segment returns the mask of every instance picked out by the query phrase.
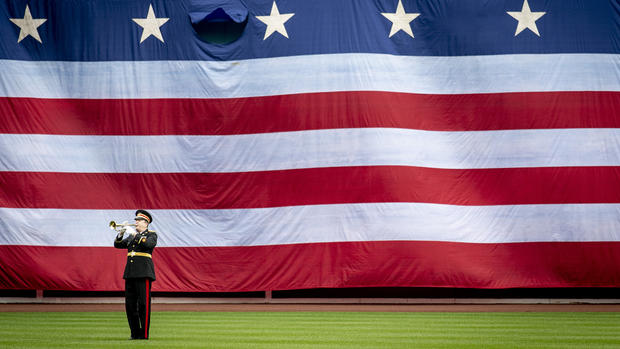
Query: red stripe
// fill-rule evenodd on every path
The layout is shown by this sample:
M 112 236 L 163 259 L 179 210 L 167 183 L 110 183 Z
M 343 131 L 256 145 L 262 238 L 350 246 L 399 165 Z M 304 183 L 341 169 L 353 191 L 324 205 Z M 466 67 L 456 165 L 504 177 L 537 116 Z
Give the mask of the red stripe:
M 155 173 L 151 174 L 105 173 L 0 172 L 0 207 L 27 208 L 111 209 L 132 209 L 136 207 L 149 207 L 153 209 L 191 209 L 250 208 L 323 204 L 381 202 L 420 202 L 463 205 L 549 204 L 556 203 L 620 203 L 620 167 L 578 167 L 487 169 L 439 169 L 391 166 L 372 167 L 345 167 L 238 173 Z
M 146 279 L 145 285 L 146 289 L 146 308 L 144 331 L 145 329 L 144 338 L 148 340 L 148 336 L 149 316 L 150 296 L 149 291 L 150 293 L 149 286 L 149 279 Z
M 0 133 L 64 134 L 77 135 L 221 135 L 340 128 L 381 127 L 452 131 L 473 130 L 576 128 L 620 128 L 620 92 L 547 92 L 447 95 L 434 95 L 363 91 L 301 94 L 227 99 L 147 99 L 135 100 L 44 99 L 0 97 L 0 114 L 3 118 L 0 128 Z
M 620 242 L 559 242 L 480 244 L 441 242 L 392 241 L 388 242 L 357 242 L 238 247 L 157 248 L 155 263 L 157 278 L 153 291 L 180 292 L 221 292 L 315 288 L 368 287 L 450 287 L 483 288 L 538 287 L 617 287 L 620 283 Z M 70 247 L 0 246 L 0 289 L 37 289 L 60 290 L 119 291 L 123 289 L 122 275 L 127 252 L 109 247 Z M 101 260 L 106 260 L 105 267 L 101 267 Z

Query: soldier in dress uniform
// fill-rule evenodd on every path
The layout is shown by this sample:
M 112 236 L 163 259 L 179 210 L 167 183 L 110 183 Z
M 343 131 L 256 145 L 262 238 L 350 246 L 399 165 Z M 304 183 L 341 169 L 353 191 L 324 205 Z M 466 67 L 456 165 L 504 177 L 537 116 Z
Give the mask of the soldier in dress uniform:
M 123 276 L 125 280 L 125 299 L 126 313 L 131 333 L 131 339 L 148 339 L 149 335 L 151 304 L 151 285 L 155 279 L 154 265 L 152 259 L 152 254 L 157 242 L 157 234 L 153 231 L 148 230 L 148 226 L 152 221 L 152 217 L 150 213 L 144 210 L 137 210 L 135 220 L 136 227 L 135 232 L 128 233 L 125 238 L 126 228 L 120 230 L 114 242 L 114 247 L 121 249 L 127 248 L 128 252 L 126 264 Z

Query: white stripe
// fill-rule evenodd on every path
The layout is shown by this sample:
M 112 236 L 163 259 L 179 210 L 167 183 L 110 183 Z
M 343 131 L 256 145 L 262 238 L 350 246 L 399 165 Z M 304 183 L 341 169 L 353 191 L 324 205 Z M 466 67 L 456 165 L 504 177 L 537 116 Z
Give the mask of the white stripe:
M 437 94 L 483 93 L 540 91 L 620 91 L 620 54 L 532 54 L 438 57 L 400 56 L 381 54 L 353 53 L 298 56 L 218 62 L 211 61 L 65 62 L 0 60 L 0 96 L 46 98 L 222 98 L 338 91 L 384 91 Z
M 498 243 L 560 241 L 620 241 L 620 204 L 515 205 L 511 206 L 460 206 L 418 203 L 370 203 L 364 204 L 324 205 L 252 209 L 210 210 L 150 210 L 154 218 L 151 228 L 158 232 L 158 247 L 250 246 L 263 245 L 358 241 L 445 241 L 475 243 Z M 107 227 L 111 218 L 119 221 L 133 218 L 133 211 L 33 209 L 0 208 L 0 245 L 89 246 L 111 246 L 116 234 Z
M 97 173 L 102 172 L 164 173 L 169 172 L 239 172 L 324 167 L 393 165 L 456 169 L 475 168 L 557 167 L 566 166 L 620 166 L 620 129 L 567 129 L 448 132 L 382 128 L 364 128 L 360 129 L 338 129 L 228 136 L 84 136 L 9 134 L 0 134 L 0 171 L 69 172 Z

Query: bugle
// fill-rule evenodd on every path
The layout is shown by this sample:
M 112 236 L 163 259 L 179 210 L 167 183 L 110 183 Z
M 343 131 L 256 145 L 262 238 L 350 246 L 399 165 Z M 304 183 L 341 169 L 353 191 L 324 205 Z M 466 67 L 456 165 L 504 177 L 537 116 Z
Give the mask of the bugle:
M 117 231 L 122 231 L 120 230 L 125 229 L 128 227 L 136 227 L 136 224 L 123 223 L 119 224 L 114 221 L 110 221 L 109 225 L 110 229 Z

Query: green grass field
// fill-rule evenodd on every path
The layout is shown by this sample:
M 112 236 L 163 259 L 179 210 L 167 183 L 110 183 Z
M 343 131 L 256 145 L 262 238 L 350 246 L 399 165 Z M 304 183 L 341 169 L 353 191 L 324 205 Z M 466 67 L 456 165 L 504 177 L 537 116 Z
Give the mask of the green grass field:
M 147 341 L 128 341 L 129 334 L 124 313 L 114 312 L 87 313 L 57 312 L 0 313 L 0 348 L 120 348 L 124 347 L 169 348 L 421 348 L 620 348 L 620 313 L 418 313 L 336 312 L 158 312 L 152 314 L 151 339 Z

